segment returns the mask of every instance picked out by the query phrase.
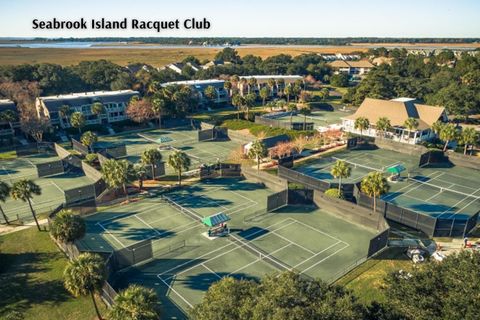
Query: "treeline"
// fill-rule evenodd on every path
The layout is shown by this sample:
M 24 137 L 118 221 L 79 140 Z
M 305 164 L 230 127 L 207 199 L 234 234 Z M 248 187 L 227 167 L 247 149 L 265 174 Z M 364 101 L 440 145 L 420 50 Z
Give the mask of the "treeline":
M 367 37 L 326 38 L 294 38 L 258 37 L 254 38 L 238 37 L 195 37 L 191 38 L 173 37 L 98 37 L 96 38 L 54 38 L 50 39 L 44 38 L 33 38 L 34 41 L 50 42 L 67 41 L 96 42 L 134 42 L 177 45 L 202 45 L 204 42 L 212 45 L 222 45 L 226 43 L 235 44 L 254 44 L 277 45 L 347 45 L 353 43 L 446 43 L 472 43 L 480 41 L 480 38 L 389 38 Z
M 438 105 L 446 107 L 449 114 L 462 118 L 472 114 L 480 113 L 480 56 L 473 57 L 465 53 L 458 60 L 450 50 L 433 57 L 428 57 L 402 54 L 402 51 L 398 51 L 391 64 L 383 64 L 375 68 L 355 87 L 350 88 L 343 98 L 343 102 L 360 105 L 366 97 L 384 99 L 390 99 L 398 97 L 412 97 L 417 98 L 430 105 Z

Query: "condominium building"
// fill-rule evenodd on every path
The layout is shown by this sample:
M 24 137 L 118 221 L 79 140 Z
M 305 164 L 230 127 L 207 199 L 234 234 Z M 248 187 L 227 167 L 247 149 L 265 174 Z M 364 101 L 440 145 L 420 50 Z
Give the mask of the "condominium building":
M 249 76 L 241 76 L 240 81 L 236 84 L 240 94 L 243 95 L 249 92 L 253 92 L 257 93 L 264 87 L 268 87 L 270 90 L 270 96 L 276 96 L 279 91 L 283 90 L 286 85 L 292 84 L 298 81 L 304 82 L 303 76 L 298 75 L 253 75 Z M 254 85 L 249 85 L 249 80 L 253 78 L 256 80 Z M 274 83 L 273 87 L 270 87 L 270 83 Z
M 229 102 L 229 95 L 227 91 L 224 87 L 225 80 L 209 79 L 211 80 L 198 80 L 178 81 L 163 83 L 162 86 L 164 87 L 172 85 L 181 85 L 188 86 L 195 90 L 199 97 L 200 104 L 206 104 L 210 99 L 206 97 L 204 92 L 207 87 L 213 87 L 217 93 L 217 97 L 212 101 L 217 104 Z
M 52 124 L 60 126 L 62 128 L 67 128 L 71 126 L 69 122 L 69 117 L 64 115 L 61 111 L 63 106 L 68 106 L 69 113 L 80 112 L 85 115 L 86 120 L 86 124 L 106 124 L 127 119 L 126 109 L 132 97 L 140 95 L 137 91 L 127 90 L 120 90 L 118 91 L 103 91 L 76 93 L 41 97 L 37 98 L 35 104 L 38 116 L 49 118 Z M 105 110 L 100 114 L 96 114 L 92 112 L 92 105 L 96 103 L 101 103 Z
M 329 63 L 330 67 L 334 70 L 335 73 L 344 73 L 350 75 L 358 75 L 360 76 L 366 74 L 372 70 L 375 66 L 367 60 L 351 61 L 337 60 Z

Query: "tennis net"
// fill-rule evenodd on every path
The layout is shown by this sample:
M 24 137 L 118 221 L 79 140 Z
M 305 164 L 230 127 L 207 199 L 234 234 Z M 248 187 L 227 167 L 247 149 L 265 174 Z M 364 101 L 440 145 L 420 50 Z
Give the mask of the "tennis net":
M 230 234 L 228 238 L 232 241 L 238 244 L 243 248 L 259 258 L 260 259 L 270 264 L 277 269 L 281 271 L 287 271 L 292 270 L 292 268 L 281 262 L 277 259 L 255 246 L 244 241 L 237 237 L 232 234 Z
M 167 203 L 179 211 L 186 215 L 195 220 L 202 221 L 203 217 L 184 207 L 179 204 L 165 195 L 161 195 L 161 199 L 162 199 Z
M 337 161 L 338 160 L 343 161 L 351 165 L 355 168 L 362 168 L 367 170 L 372 171 L 384 172 L 386 168 L 385 166 L 379 167 L 381 168 L 376 168 L 353 162 L 349 160 L 341 159 L 336 157 L 332 157 L 332 159 Z
M 480 200 L 480 196 L 475 196 L 477 195 L 467 193 L 452 189 L 436 185 L 422 180 L 414 177 L 408 177 L 408 180 L 414 182 L 418 183 L 434 188 L 438 189 L 441 192 L 451 192 L 469 198 Z
M 137 133 L 138 136 L 150 142 L 157 144 L 162 144 L 168 142 L 173 141 L 173 139 L 169 137 L 163 136 L 158 137 L 158 138 L 142 133 Z

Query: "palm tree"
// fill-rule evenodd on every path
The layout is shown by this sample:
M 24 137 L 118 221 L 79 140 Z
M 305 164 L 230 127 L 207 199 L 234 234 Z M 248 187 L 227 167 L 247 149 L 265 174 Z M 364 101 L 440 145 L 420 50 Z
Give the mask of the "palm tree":
M 290 84 L 288 84 L 284 89 L 283 91 L 287 98 L 287 103 L 289 103 L 290 96 L 292 93 L 292 88 Z
M 69 261 L 64 271 L 64 285 L 66 289 L 76 297 L 90 295 L 92 299 L 98 319 L 102 319 L 95 298 L 95 293 L 100 292 L 106 279 L 106 273 L 105 264 L 103 258 L 97 254 L 89 253 L 82 253 L 74 260 Z
M 270 95 L 273 96 L 273 90 L 276 85 L 276 82 L 274 78 L 270 78 L 267 83 L 267 84 L 270 89 Z
M 439 135 L 442 129 L 445 124 L 444 123 L 440 121 L 437 121 L 433 123 L 431 127 L 431 131 L 436 134 Z
M 443 126 L 439 134 L 440 139 L 446 142 L 443 149 L 444 153 L 447 149 L 449 142 L 453 140 L 457 137 L 457 132 L 455 126 L 452 124 L 447 124 Z
M 0 202 L 1 202 L 5 203 L 8 196 L 9 196 L 10 192 L 10 186 L 6 183 L 4 181 L 0 181 Z M 0 205 L 0 211 L 6 224 L 10 224 L 8 219 L 2 207 Z
M 151 167 L 152 179 L 155 179 L 155 167 L 154 167 L 162 158 L 162 156 L 159 150 L 158 150 L 154 148 L 152 149 L 148 149 L 143 152 L 141 156 L 141 162 L 146 165 L 150 165 Z
M 409 118 L 405 120 L 404 125 L 407 129 L 408 130 L 408 134 L 407 141 L 409 141 L 410 137 L 410 135 L 411 131 L 415 130 L 418 128 L 419 124 L 418 120 L 416 118 L 410 117 Z
M 75 112 L 71 115 L 70 120 L 70 122 L 73 127 L 78 129 L 79 130 L 79 134 L 81 134 L 81 129 L 85 126 L 86 120 L 85 116 L 80 112 Z
M 262 104 L 264 107 L 265 103 L 266 97 L 267 99 L 269 95 L 269 91 L 268 88 L 264 87 L 260 90 L 259 94 L 262 99 Z
M 133 165 L 127 160 L 123 160 L 107 159 L 103 164 L 101 170 L 103 178 L 108 185 L 112 188 L 117 188 L 122 187 L 127 200 L 129 199 L 128 195 L 127 184 L 135 179 L 135 174 L 133 170 Z
M 130 285 L 129 287 L 122 291 L 115 297 L 113 306 L 109 313 L 108 320 L 129 320 L 133 319 L 142 320 L 154 320 L 159 319 L 159 314 L 157 306 L 158 298 L 155 292 L 151 289 L 136 285 Z
M 289 103 L 288 105 L 287 103 L 287 111 L 291 112 L 290 113 L 290 127 L 291 127 L 293 119 L 294 112 L 298 110 L 297 105 L 293 103 Z
M 71 113 L 71 109 L 69 105 L 62 105 L 59 109 L 59 115 L 65 120 L 65 124 L 68 125 L 68 118 Z
M 252 93 L 251 92 L 251 87 L 255 86 L 257 83 L 257 79 L 253 77 L 250 77 L 248 80 L 248 94 Z
M 99 116 L 106 111 L 102 103 L 100 102 L 94 102 L 91 106 L 91 113 L 95 115 Z
M 358 117 L 355 121 L 354 123 L 354 127 L 356 130 L 360 130 L 360 134 L 363 138 L 363 131 L 368 129 L 370 125 L 368 118 L 364 117 Z
M 22 179 L 15 182 L 12 187 L 10 191 L 10 196 L 15 200 L 21 200 L 28 203 L 33 217 L 37 226 L 38 230 L 41 231 L 35 212 L 32 206 L 31 200 L 34 195 L 41 195 L 41 188 L 31 180 L 26 179 Z
M 467 153 L 468 146 L 472 145 L 473 146 L 476 144 L 479 138 L 479 134 L 475 129 L 471 127 L 468 127 L 464 129 L 463 130 L 460 137 L 461 143 L 464 144 L 464 155 L 468 154 Z
M 178 174 L 178 177 L 179 185 L 181 185 L 182 171 L 183 170 L 188 170 L 191 164 L 191 160 L 187 154 L 181 151 L 174 151 L 173 153 L 169 155 L 168 161 L 168 165 L 174 169 Z
M 276 81 L 277 90 L 277 94 L 278 96 L 282 96 L 283 94 L 283 90 L 282 92 L 281 88 L 284 88 L 285 84 L 285 80 L 281 78 Z
M 241 85 L 242 91 L 241 89 L 241 94 L 243 97 L 244 93 L 244 89 L 245 85 L 247 85 L 248 82 L 247 79 L 246 79 L 242 77 L 242 78 L 239 79 L 239 81 Z M 249 90 L 249 87 L 246 89 Z
M 260 140 L 255 140 L 250 147 L 248 151 L 248 157 L 251 159 L 256 159 L 257 163 L 257 171 L 259 171 L 260 167 L 260 160 L 267 155 L 267 151 L 268 151 L 264 143 Z
M 232 105 L 234 105 L 237 109 L 237 120 L 241 119 L 240 118 L 240 111 L 245 102 L 243 97 L 239 94 L 234 94 L 232 98 Z
M 50 232 L 55 239 L 64 243 L 71 243 L 76 240 L 80 239 L 84 236 L 86 229 L 86 225 L 83 219 L 79 215 L 74 215 L 72 211 L 66 209 L 62 209 L 55 217 L 52 224 L 51 223 Z
M 247 94 L 244 98 L 244 102 L 243 106 L 245 111 L 245 116 L 246 120 L 249 120 L 249 112 L 250 108 L 254 106 L 257 97 L 255 93 L 249 93 L 251 94 Z
M 303 130 L 306 130 L 306 117 L 311 114 L 311 109 L 309 105 L 304 105 L 299 111 L 299 113 L 303 115 L 304 117 Z
M 373 212 L 376 212 L 376 198 L 379 197 L 387 192 L 389 188 L 389 186 L 386 179 L 381 172 L 371 172 L 362 179 L 361 186 L 361 191 L 373 198 Z
M 339 183 L 338 190 L 341 194 L 341 190 L 342 178 L 346 178 L 350 177 L 351 173 L 351 168 L 349 164 L 345 161 L 339 160 L 337 160 L 333 166 L 331 170 L 331 173 L 334 177 L 339 179 Z
M 377 120 L 376 125 L 377 130 L 381 132 L 383 137 L 385 137 L 386 133 L 390 128 L 391 130 L 391 124 L 389 119 L 385 117 L 381 117 Z
M 165 99 L 157 97 L 153 99 L 152 100 L 152 110 L 154 114 L 158 117 L 158 127 L 161 128 L 161 121 L 162 111 L 163 113 L 166 107 L 166 103 Z
M 84 145 L 88 147 L 89 151 L 93 152 L 93 147 L 92 149 L 93 144 L 97 142 L 98 141 L 98 137 L 94 132 L 90 131 L 85 131 L 87 132 L 83 133 L 80 139 L 80 142 Z
M 229 95 L 230 98 L 232 95 L 232 82 L 228 81 L 230 80 L 225 80 L 224 85 L 224 89 L 228 91 Z

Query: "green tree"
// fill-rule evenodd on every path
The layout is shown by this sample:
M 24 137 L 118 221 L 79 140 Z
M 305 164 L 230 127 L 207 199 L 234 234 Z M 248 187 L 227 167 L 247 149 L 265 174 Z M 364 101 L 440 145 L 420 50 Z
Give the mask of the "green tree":
M 257 163 L 257 172 L 258 170 L 259 172 L 261 159 L 267 155 L 268 151 L 265 145 L 262 141 L 257 139 L 258 140 L 253 141 L 248 151 L 248 152 L 247 156 L 251 159 L 255 159 Z
M 86 122 L 86 119 L 82 112 L 73 112 L 70 118 L 70 123 L 72 126 L 73 127 L 78 129 L 79 130 L 79 134 L 81 134 L 81 129 L 85 126 Z
M 55 217 L 50 227 L 50 232 L 53 237 L 57 240 L 66 243 L 71 243 L 77 240 L 82 238 L 85 234 L 86 229 L 86 225 L 84 221 L 80 216 L 76 215 L 70 210 L 62 209 Z
M 0 181 L 0 202 L 5 203 L 7 198 L 9 195 L 11 190 L 9 185 L 3 181 Z M 0 207 L 0 211 L 6 224 L 10 224 L 8 218 L 5 213 L 1 205 Z
M 253 77 L 251 77 L 247 80 L 248 90 L 248 94 L 252 93 L 251 92 L 251 88 L 255 86 L 256 86 L 257 82 L 257 79 Z
M 90 165 L 94 165 L 95 163 L 98 159 L 98 155 L 95 153 L 90 153 L 85 156 L 85 160 L 84 161 Z
M 419 125 L 419 123 L 417 119 L 412 117 L 409 117 L 409 118 L 405 120 L 404 125 L 407 128 L 408 132 L 407 141 L 409 141 L 411 132 L 417 129 Z
M 154 167 L 162 158 L 161 152 L 158 150 L 154 148 L 150 149 L 148 149 L 143 152 L 141 156 L 141 161 L 143 164 L 151 166 L 151 169 L 152 179 L 155 179 L 155 167 Z
M 108 185 L 112 188 L 118 188 L 122 187 L 127 200 L 129 199 L 128 195 L 127 184 L 135 179 L 135 174 L 133 170 L 133 165 L 127 160 L 123 160 L 107 159 L 103 164 L 101 170 L 103 178 Z
M 457 133 L 456 129 L 454 125 L 449 123 L 450 124 L 445 124 L 442 128 L 439 134 L 439 138 L 445 142 L 443 150 L 445 152 L 447 149 L 449 142 L 455 140 L 457 137 Z
M 349 83 L 349 79 L 348 75 L 343 73 L 338 73 L 340 74 L 335 74 L 330 77 L 330 84 L 335 87 L 348 87 Z
M 443 126 L 445 125 L 444 123 L 440 121 L 437 121 L 433 123 L 431 127 L 432 132 L 438 135 L 439 135 L 442 130 Z
M 167 104 L 165 100 L 165 99 L 158 97 L 154 97 L 152 100 L 151 107 L 154 114 L 157 116 L 158 120 L 158 127 L 161 128 L 161 121 L 162 113 L 166 111 L 167 109 Z
M 389 186 L 387 180 L 381 172 L 371 172 L 361 180 L 361 191 L 369 196 L 373 198 L 373 212 L 376 212 L 376 202 L 377 198 L 384 194 L 389 190 Z
M 392 128 L 391 123 L 389 119 L 385 117 L 381 117 L 377 120 L 376 124 L 376 128 L 379 133 L 384 137 L 386 136 L 386 132 Z
M 93 153 L 93 144 L 97 142 L 98 141 L 98 137 L 94 132 L 90 131 L 87 131 L 83 133 L 80 139 L 80 141 L 83 145 L 87 146 L 91 153 L 92 151 Z
M 224 89 L 228 91 L 229 95 L 230 98 L 232 95 L 232 90 L 233 86 L 231 81 L 227 80 L 225 80 L 224 85 Z
M 100 102 L 94 102 L 91 106 L 91 113 L 96 115 L 99 116 L 105 112 L 105 109 L 102 103 Z
M 338 159 L 332 167 L 331 172 L 332 176 L 339 179 L 338 191 L 341 193 L 341 189 L 342 179 L 350 177 L 351 173 L 351 168 L 349 164 L 345 161 L 339 160 Z
M 269 95 L 269 91 L 267 87 L 263 87 L 260 91 L 259 94 L 262 100 L 262 104 L 264 107 L 265 103 L 265 102 Z
M 289 103 L 290 99 L 290 96 L 292 93 L 293 92 L 292 87 L 289 83 L 283 90 L 283 92 L 285 95 L 287 99 L 287 103 Z
M 307 116 L 311 114 L 311 109 L 310 105 L 305 105 L 301 108 L 300 108 L 298 112 L 304 116 L 303 130 L 306 130 L 306 122 Z
M 156 293 L 151 289 L 134 284 L 119 292 L 119 294 L 115 297 L 113 306 L 109 313 L 108 320 L 155 320 L 159 319 L 158 300 Z
M 251 107 L 255 106 L 255 102 L 257 97 L 255 93 L 248 93 L 244 98 L 244 104 L 243 106 L 245 110 L 245 116 L 246 120 L 249 120 L 249 112 Z
M 59 109 L 59 113 L 60 117 L 62 117 L 66 125 L 68 125 L 69 121 L 69 117 L 71 113 L 71 109 L 69 105 L 62 105 Z
M 245 101 L 243 97 L 239 94 L 236 94 L 232 96 L 232 103 L 237 109 L 237 118 L 239 121 L 240 117 L 240 111 L 243 106 L 245 103 Z
M 191 160 L 189 156 L 185 153 L 180 151 L 174 151 L 173 153 L 169 155 L 168 161 L 168 165 L 174 169 L 177 172 L 178 176 L 179 185 L 181 185 L 182 173 L 183 170 L 188 170 L 191 164 Z
M 215 87 L 211 86 L 207 86 L 204 91 L 204 95 L 208 98 L 210 103 L 214 103 L 213 102 L 217 97 L 217 93 Z
M 270 93 L 273 97 L 273 91 L 276 85 L 276 82 L 274 78 L 270 78 L 267 82 L 268 88 L 270 89 Z
M 368 118 L 364 117 L 358 117 L 356 120 L 355 118 L 354 127 L 356 130 L 360 130 L 360 134 L 363 138 L 363 131 L 368 129 L 370 125 Z
M 475 129 L 471 127 L 466 127 L 468 128 L 463 129 L 461 133 L 460 139 L 460 143 L 464 145 L 464 155 L 466 155 L 467 154 L 468 146 L 475 146 L 479 139 L 479 134 Z
M 103 258 L 97 254 L 89 253 L 82 253 L 74 260 L 69 261 L 64 271 L 64 285 L 66 289 L 76 297 L 89 295 L 91 296 L 98 319 L 102 319 L 95 298 L 95 294 L 100 292 L 106 279 L 106 273 L 105 264 Z
M 28 203 L 30 209 L 35 222 L 39 231 L 42 231 L 39 224 L 34 210 L 31 201 L 34 195 L 41 195 L 41 188 L 31 180 L 26 179 L 22 179 L 14 182 L 10 191 L 10 196 L 15 200 L 20 200 Z

